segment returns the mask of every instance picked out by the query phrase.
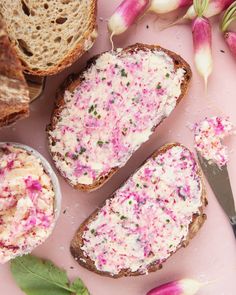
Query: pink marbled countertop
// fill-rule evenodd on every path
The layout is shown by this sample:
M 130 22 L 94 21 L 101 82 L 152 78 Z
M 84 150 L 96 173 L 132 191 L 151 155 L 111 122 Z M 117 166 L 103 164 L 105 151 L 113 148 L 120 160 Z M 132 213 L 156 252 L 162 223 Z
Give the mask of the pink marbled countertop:
M 72 237 L 79 224 L 117 188 L 153 151 L 166 142 L 179 141 L 193 149 L 193 137 L 187 125 L 201 119 L 206 115 L 225 114 L 229 115 L 232 121 L 236 126 L 236 62 L 229 53 L 222 39 L 216 23 L 214 23 L 214 50 L 214 72 L 209 81 L 208 93 L 206 96 L 201 79 L 196 74 L 193 64 L 191 33 L 190 27 L 188 25 L 170 28 L 161 32 L 158 27 L 158 22 L 154 22 L 155 16 L 146 16 L 138 25 L 134 26 L 123 36 L 116 39 L 116 46 L 123 47 L 138 42 L 157 44 L 177 52 L 189 62 L 193 70 L 193 79 L 190 90 L 187 96 L 174 112 L 158 129 L 149 142 L 143 145 L 139 151 L 135 153 L 125 168 L 121 169 L 104 187 L 96 192 L 88 194 L 75 191 L 59 176 L 63 195 L 62 212 L 55 230 L 46 243 L 35 250 L 34 254 L 53 260 L 57 265 L 66 269 L 71 279 L 79 275 L 84 281 L 93 295 L 143 295 L 151 288 L 166 281 L 184 277 L 190 277 L 205 281 L 215 281 L 201 290 L 198 295 L 236 295 L 236 243 L 228 221 L 207 185 L 209 204 L 207 210 L 208 220 L 197 236 L 187 248 L 179 251 L 165 263 L 163 269 L 150 275 L 133 278 L 126 278 L 115 280 L 98 276 L 78 266 L 71 256 L 69 250 L 69 244 Z M 51 162 L 47 147 L 45 128 L 48 122 L 52 111 L 55 93 L 58 86 L 69 73 L 80 71 L 89 57 L 106 50 L 110 49 L 106 26 L 106 20 L 111 14 L 114 8 L 120 1 L 100 0 L 98 13 L 99 36 L 93 49 L 70 68 L 62 73 L 47 80 L 46 88 L 43 96 L 31 105 L 31 114 L 29 118 L 19 122 L 15 126 L 0 130 L 0 141 L 15 141 L 29 145 L 38 150 Z M 9 269 L 9 265 L 0 266 L 0 294 L 19 295 L 23 294 L 13 282 Z M 226 140 L 231 150 L 229 168 L 234 195 L 236 196 L 236 137 Z

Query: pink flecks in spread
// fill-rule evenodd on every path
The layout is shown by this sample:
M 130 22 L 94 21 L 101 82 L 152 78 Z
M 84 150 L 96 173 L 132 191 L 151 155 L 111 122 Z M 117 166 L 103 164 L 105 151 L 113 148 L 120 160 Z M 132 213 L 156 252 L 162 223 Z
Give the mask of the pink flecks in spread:
M 194 135 L 195 147 L 198 152 L 207 160 L 211 161 L 215 163 L 220 167 L 224 165 L 228 162 L 228 152 L 227 147 L 222 144 L 222 140 L 227 136 L 233 133 L 234 126 L 232 124 L 227 118 L 223 118 L 215 116 L 216 117 L 207 118 L 199 123 L 196 123 L 194 127 Z
M 188 234 L 190 224 L 194 213 L 198 213 L 201 205 L 202 186 L 197 166 L 192 154 L 187 148 L 177 145 L 158 155 L 155 159 L 151 158 L 132 176 L 128 180 L 121 188 L 116 191 L 114 198 L 108 199 L 93 221 L 91 221 L 83 235 L 83 244 L 82 248 L 84 255 L 92 260 L 98 270 L 116 275 L 123 269 L 128 269 L 133 272 L 139 271 L 146 274 L 149 265 L 153 263 L 159 264 L 164 261 L 174 252 L 180 247 L 181 241 L 185 240 Z
M 40 160 L 19 147 L 15 147 L 9 144 L 9 145 L 0 146 L 0 232 L 0 263 L 4 263 L 17 256 L 31 251 L 45 240 L 51 232 L 54 222 L 54 202 L 55 194 L 49 177 L 45 172 Z
M 147 141 L 153 131 L 153 127 L 158 125 L 164 118 L 168 116 L 175 107 L 181 92 L 181 84 L 184 78 L 185 70 L 181 68 L 176 70 L 172 59 L 162 51 L 158 52 L 149 50 L 123 54 L 120 50 L 101 55 L 85 74 L 82 82 L 73 92 L 65 91 L 65 107 L 61 110 L 60 117 L 55 123 L 53 130 L 49 132 L 51 152 L 58 168 L 62 173 L 73 185 L 82 184 L 91 184 L 98 178 L 106 174 L 113 168 L 123 166 L 134 152 L 143 142 Z

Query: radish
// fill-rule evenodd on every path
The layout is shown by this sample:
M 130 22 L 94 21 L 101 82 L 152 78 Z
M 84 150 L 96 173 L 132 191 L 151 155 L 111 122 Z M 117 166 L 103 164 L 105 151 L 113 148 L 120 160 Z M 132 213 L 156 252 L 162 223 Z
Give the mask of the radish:
M 140 14 L 144 12 L 149 4 L 149 0 L 124 0 L 118 7 L 111 17 L 108 22 L 108 29 L 110 30 L 111 34 L 111 40 L 114 35 L 118 35 L 121 34 L 127 30 L 135 21 Z
M 211 25 L 208 19 L 203 16 L 204 13 L 208 6 L 209 0 L 194 0 L 194 5 L 197 16 L 192 23 L 192 27 L 193 43 L 195 56 L 194 58 L 196 67 L 200 75 L 204 78 L 205 85 L 207 88 L 207 82 L 210 75 L 212 71 L 212 63 L 213 65 L 212 56 L 212 40 Z
M 191 0 L 152 0 L 149 10 L 158 14 L 162 14 L 170 12 L 175 10 L 192 4 L 194 2 Z
M 230 50 L 236 58 L 236 33 L 228 30 L 229 25 L 235 20 L 236 20 L 236 2 L 234 2 L 227 10 L 224 15 L 222 21 L 221 25 L 221 29 L 224 34 L 224 38 Z
M 229 7 L 234 1 L 235 0 L 212 0 L 211 2 L 210 0 L 208 7 L 205 11 L 203 15 L 208 18 L 212 17 L 218 14 L 219 14 Z M 170 25 L 168 26 L 171 26 L 183 23 L 183 22 L 188 20 L 192 20 L 197 16 L 194 7 L 194 5 L 191 5 L 183 17 L 179 19 Z
M 225 40 L 230 50 L 235 57 L 236 57 L 236 33 L 234 32 L 226 32 L 224 35 Z
M 208 18 L 209 18 L 218 14 L 219 14 L 232 4 L 233 1 L 234 3 L 234 0 L 212 0 L 211 2 L 210 0 L 208 7 L 205 11 L 203 15 Z M 194 5 L 192 5 L 183 17 L 183 19 L 189 19 L 191 20 L 195 18 L 196 17 L 196 13 L 194 7 Z
M 146 295 L 193 295 L 197 293 L 197 292 L 203 284 L 202 284 L 195 280 L 191 279 L 182 279 L 182 280 L 170 282 L 155 288 L 149 291 Z

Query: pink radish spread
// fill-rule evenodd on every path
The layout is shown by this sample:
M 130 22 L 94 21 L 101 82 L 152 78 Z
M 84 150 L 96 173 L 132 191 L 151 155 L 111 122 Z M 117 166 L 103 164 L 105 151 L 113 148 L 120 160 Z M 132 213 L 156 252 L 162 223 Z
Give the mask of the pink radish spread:
M 148 267 L 152 264 L 160 264 L 179 248 L 182 241 L 186 239 L 194 213 L 198 213 L 202 202 L 201 198 L 203 189 L 197 166 L 192 154 L 188 149 L 182 146 L 175 146 L 170 148 L 165 152 L 158 155 L 155 159 L 151 158 L 132 176 L 128 180 L 121 188 L 117 190 L 113 198 L 108 200 L 95 217 L 93 221 L 88 225 L 83 235 L 83 246 L 81 247 L 84 252 L 85 257 L 89 257 L 94 263 L 98 270 L 116 275 L 123 269 L 128 269 L 133 272 L 139 271 L 146 274 Z
M 49 132 L 50 148 L 56 165 L 63 175 L 72 185 L 81 184 L 91 184 L 100 177 L 105 175 L 113 168 L 123 166 L 139 146 L 148 139 L 157 125 L 172 112 L 181 93 L 181 85 L 184 78 L 185 69 L 180 68 L 175 70 L 173 60 L 165 53 L 161 51 L 140 51 L 124 54 L 120 50 L 113 52 L 108 52 L 100 56 L 84 75 L 84 79 L 73 92 L 66 91 L 64 96 L 65 104 L 58 118 L 54 118 L 53 129 Z
M 220 167 L 224 165 L 228 162 L 228 152 L 227 147 L 222 144 L 222 140 L 227 136 L 233 133 L 234 127 L 230 121 L 226 118 L 217 117 L 207 118 L 199 123 L 195 124 L 194 128 L 194 132 L 195 148 L 205 159 L 215 163 Z
M 51 181 L 49 177 L 45 172 L 40 160 L 33 155 L 20 148 L 9 145 L 0 146 L 0 263 L 4 263 L 17 256 L 30 252 L 47 238 L 51 232 L 54 222 L 54 200 L 55 196 Z

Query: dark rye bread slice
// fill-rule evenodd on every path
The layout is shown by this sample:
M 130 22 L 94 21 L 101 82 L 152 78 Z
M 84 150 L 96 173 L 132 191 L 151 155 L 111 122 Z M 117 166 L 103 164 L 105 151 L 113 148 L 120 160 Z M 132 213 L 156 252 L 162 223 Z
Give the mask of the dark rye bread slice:
M 14 122 L 19 119 L 26 118 L 29 114 L 29 94 L 28 87 L 25 80 L 24 76 L 22 72 L 23 68 L 17 56 L 15 51 L 12 47 L 3 24 L 0 20 L 0 127 L 8 125 Z
M 207 217 L 204 213 L 204 209 L 208 203 L 207 198 L 202 172 L 197 162 L 195 162 L 196 166 L 196 172 L 199 177 L 201 185 L 201 206 L 198 208 L 200 212 L 192 214 L 192 220 L 188 227 L 188 233 L 186 239 L 181 241 L 179 245 L 176 250 L 169 255 L 166 260 L 161 263 L 153 263 L 149 265 L 145 273 L 138 271 L 133 272 L 129 269 L 123 269 L 117 274 L 112 274 L 108 272 L 104 272 L 97 269 L 95 265 L 93 260 L 86 256 L 82 248 L 84 244 L 83 235 L 86 230 L 91 222 L 96 219 L 96 217 L 100 210 L 103 206 L 97 209 L 81 224 L 76 233 L 71 243 L 70 250 L 72 255 L 79 264 L 83 267 L 91 271 L 100 275 L 115 278 L 144 275 L 143 274 L 154 272 L 162 268 L 162 263 L 171 257 L 175 252 L 184 247 L 187 247 L 190 241 L 197 233 L 200 229 L 204 223 Z M 159 155 L 163 154 L 173 147 L 180 146 L 186 149 L 188 149 L 182 145 L 178 143 L 171 143 L 163 146 L 158 150 L 152 154 L 151 158 L 155 159 Z M 116 197 L 114 192 L 110 198 L 111 199 Z M 128 180 L 122 185 L 124 186 Z M 134 174 L 140 169 L 137 169 Z M 144 164 L 147 162 L 145 160 Z M 196 161 L 194 158 L 193 156 L 194 161 Z
M 91 48 L 97 36 L 97 27 L 96 23 L 97 7 L 97 0 L 52 0 L 48 1 L 24 0 L 0 0 L 0 16 L 3 20 L 12 43 L 23 65 L 25 72 L 29 74 L 44 76 L 56 74 L 72 64 L 83 54 Z
M 96 60 L 103 54 L 99 54 L 88 61 L 86 68 L 78 75 L 71 75 L 64 83 L 61 88 L 58 92 L 57 97 L 55 108 L 52 114 L 51 121 L 47 128 L 48 132 L 49 142 L 53 145 L 55 141 L 53 137 L 49 133 L 54 130 L 58 121 L 60 120 L 60 115 L 62 111 L 66 106 L 64 98 L 65 91 L 73 92 L 77 88 L 78 88 L 83 80 L 83 73 L 89 70 L 96 62 Z M 148 51 L 150 50 L 155 52 L 160 51 L 165 53 L 172 59 L 174 63 L 174 67 L 175 71 L 180 68 L 184 69 L 185 71 L 184 79 L 181 85 L 181 94 L 176 101 L 176 105 L 180 104 L 179 103 L 186 94 L 189 86 L 192 75 L 191 69 L 188 63 L 181 57 L 175 53 L 169 50 L 163 48 L 157 45 L 149 45 L 145 44 L 137 43 L 126 48 L 122 50 L 122 54 L 131 53 L 141 50 L 144 51 Z M 107 174 L 103 175 L 98 178 L 91 184 L 79 184 L 75 185 L 71 184 L 70 180 L 66 179 L 68 183 L 72 185 L 76 189 L 83 191 L 93 191 L 104 185 L 117 171 L 121 167 L 113 167 Z M 153 133 L 155 130 L 159 124 L 157 126 L 153 126 Z M 59 171 L 63 176 L 63 174 L 59 167 L 57 167 Z M 55 154 L 56 153 L 51 152 L 53 159 Z

